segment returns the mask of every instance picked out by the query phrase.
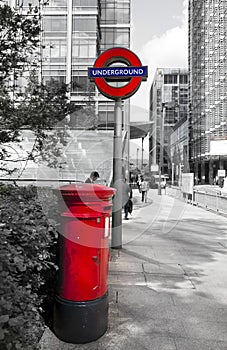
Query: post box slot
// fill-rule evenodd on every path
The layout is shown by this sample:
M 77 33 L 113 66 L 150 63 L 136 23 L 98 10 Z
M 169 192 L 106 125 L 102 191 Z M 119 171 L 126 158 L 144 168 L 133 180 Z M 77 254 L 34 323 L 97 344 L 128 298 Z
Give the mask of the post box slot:
M 102 210 L 106 211 L 110 211 L 112 207 L 113 206 L 106 206 L 102 208 L 104 209 Z

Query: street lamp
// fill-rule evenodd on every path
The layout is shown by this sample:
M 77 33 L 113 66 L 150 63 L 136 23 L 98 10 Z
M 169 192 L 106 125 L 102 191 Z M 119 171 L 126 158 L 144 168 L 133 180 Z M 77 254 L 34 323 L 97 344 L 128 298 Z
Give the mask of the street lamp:
M 161 189 L 161 177 L 163 165 L 163 156 L 164 138 L 164 122 L 166 114 L 166 106 L 164 102 L 162 105 L 161 123 L 160 128 L 160 144 L 159 161 L 159 176 L 158 191 L 158 195 L 160 195 L 162 194 Z
M 137 170 L 138 168 L 138 158 L 139 148 L 137 148 L 137 160 L 136 165 L 137 163 Z
M 163 194 L 161 192 L 161 176 L 163 169 L 164 157 L 164 125 L 166 116 L 166 112 L 167 108 L 172 108 L 177 106 L 178 107 L 174 101 L 167 101 L 162 103 L 162 112 L 161 116 L 160 135 L 160 150 L 159 169 L 159 178 L 158 193 L 159 195 Z
M 143 145 L 144 141 L 144 137 L 142 137 L 142 147 L 141 160 L 141 172 L 143 169 L 143 154 L 144 150 Z

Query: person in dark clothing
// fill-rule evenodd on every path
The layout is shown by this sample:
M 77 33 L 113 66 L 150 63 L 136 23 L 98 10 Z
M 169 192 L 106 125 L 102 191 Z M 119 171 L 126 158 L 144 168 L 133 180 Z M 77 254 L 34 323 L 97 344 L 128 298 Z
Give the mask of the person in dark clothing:
M 128 183 L 127 182 L 125 178 L 122 182 L 122 207 L 124 208 L 125 220 L 128 220 L 128 214 L 130 210 L 130 205 L 129 201 L 132 197 L 132 190 Z
M 90 177 L 85 180 L 85 183 L 93 183 L 100 177 L 98 172 L 97 171 L 93 171 L 92 173 L 91 171 Z

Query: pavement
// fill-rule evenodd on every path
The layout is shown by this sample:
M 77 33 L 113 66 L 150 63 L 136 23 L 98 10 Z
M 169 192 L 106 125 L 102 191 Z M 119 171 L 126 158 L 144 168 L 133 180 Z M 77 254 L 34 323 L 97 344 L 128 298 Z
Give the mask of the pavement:
M 123 248 L 111 250 L 111 257 L 109 267 L 109 323 L 107 332 L 100 338 L 94 342 L 83 344 L 68 344 L 58 340 L 47 327 L 40 342 L 41 350 L 171 350 L 227 350 L 227 275 L 226 271 L 227 261 L 227 219 L 223 216 L 210 212 L 166 195 L 158 195 L 156 190 L 150 190 L 148 196 L 148 203 L 142 203 L 138 190 L 133 191 L 134 211 L 127 221 L 123 221 Z

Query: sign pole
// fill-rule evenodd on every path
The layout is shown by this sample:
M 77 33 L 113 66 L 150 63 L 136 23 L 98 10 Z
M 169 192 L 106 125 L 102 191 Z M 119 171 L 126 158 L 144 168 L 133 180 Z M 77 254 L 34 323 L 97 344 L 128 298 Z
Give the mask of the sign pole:
M 140 59 L 131 51 L 122 47 L 115 47 L 102 52 L 97 58 L 93 67 L 88 68 L 88 75 L 91 81 L 94 81 L 99 91 L 106 97 L 115 100 L 115 117 L 114 136 L 113 147 L 114 151 L 113 158 L 113 185 L 116 189 L 116 194 L 113 199 L 112 227 L 111 246 L 113 248 L 122 248 L 122 174 L 122 166 L 123 162 L 122 147 L 122 99 L 126 99 L 132 96 L 140 87 L 141 81 L 147 81 L 148 70 L 148 66 L 142 66 Z M 117 82 L 128 82 L 122 86 L 114 86 L 108 82 Z M 121 65 L 117 67 L 115 63 L 120 63 Z M 123 67 L 121 63 L 125 64 Z
M 113 199 L 112 225 L 112 234 L 111 247 L 118 249 L 122 248 L 122 107 L 121 98 L 117 98 L 115 101 L 115 120 L 114 129 L 113 162 L 113 184 L 116 189 L 116 194 Z

